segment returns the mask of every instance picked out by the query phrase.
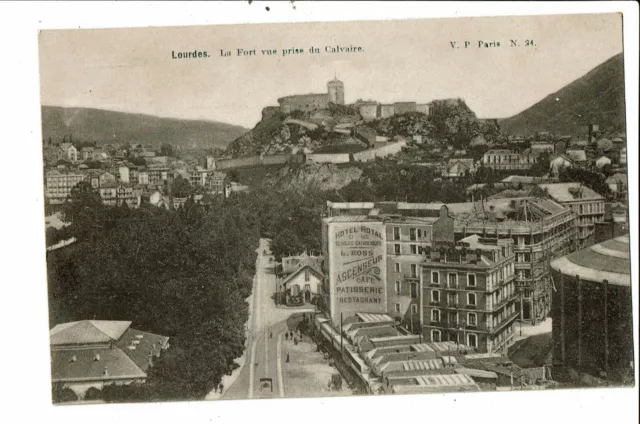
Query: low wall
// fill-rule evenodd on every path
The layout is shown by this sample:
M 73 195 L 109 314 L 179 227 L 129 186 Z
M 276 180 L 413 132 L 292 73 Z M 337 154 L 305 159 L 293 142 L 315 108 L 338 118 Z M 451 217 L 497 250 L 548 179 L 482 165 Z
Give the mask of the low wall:
M 383 158 L 389 155 L 394 155 L 400 152 L 407 144 L 405 140 L 393 143 L 380 147 L 372 149 L 365 150 L 354 154 L 353 155 L 355 161 L 368 161 L 373 160 L 378 157 Z
M 262 156 L 258 155 L 254 156 L 231 159 L 226 159 L 213 161 L 213 167 L 210 169 L 217 170 L 225 170 L 239 168 L 284 164 L 293 158 L 296 162 L 301 163 L 303 159 L 302 155 L 294 154 L 282 154 L 278 155 L 274 155 Z
M 335 154 L 328 153 L 324 154 L 307 154 L 307 162 L 316 163 L 335 163 L 333 164 L 342 163 L 346 163 L 350 162 L 350 157 L 348 153 L 341 153 Z

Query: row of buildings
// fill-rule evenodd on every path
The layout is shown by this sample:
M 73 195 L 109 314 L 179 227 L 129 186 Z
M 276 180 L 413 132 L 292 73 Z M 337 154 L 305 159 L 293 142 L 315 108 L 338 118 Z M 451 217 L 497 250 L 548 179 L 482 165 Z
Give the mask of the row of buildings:
M 370 377 L 375 369 L 367 361 L 367 351 L 381 343 L 390 349 L 409 356 L 398 361 L 408 361 L 417 354 L 423 362 L 419 349 L 407 345 L 447 343 L 458 351 L 464 349 L 476 354 L 503 357 L 514 341 L 519 323 L 526 322 L 535 325 L 553 315 L 554 334 L 565 331 L 563 364 L 575 361 L 575 351 L 569 359 L 566 344 L 577 344 L 576 326 L 595 334 L 604 330 L 586 330 L 583 324 L 577 324 L 565 307 L 561 331 L 557 307 L 558 273 L 572 272 L 562 266 L 562 257 L 586 267 L 590 261 L 582 259 L 586 250 L 627 260 L 626 265 L 616 271 L 619 264 L 609 266 L 594 257 L 590 267 L 607 267 L 607 272 L 619 272 L 628 285 L 628 239 L 615 242 L 615 246 L 593 244 L 596 234 L 600 239 L 620 236 L 629 230 L 627 224 L 605 219 L 604 200 L 582 196 L 579 183 L 541 186 L 545 195 L 460 204 L 412 204 L 399 202 L 327 203 L 327 216 L 323 220 L 323 290 L 326 295 L 326 314 L 318 324 L 325 327 L 326 337 L 351 338 L 351 352 L 345 356 L 355 367 Z M 596 353 L 596 336 L 591 335 L 591 353 L 617 369 L 629 356 L 629 303 L 621 308 L 626 315 L 612 315 L 612 323 L 622 318 L 627 334 L 616 339 L 624 349 L 609 361 Z M 374 315 L 389 320 L 384 330 L 360 323 L 363 315 Z M 581 270 L 583 278 L 597 279 L 605 274 Z M 584 239 L 581 232 L 586 226 L 592 231 L 590 242 Z M 354 338 L 351 328 L 368 329 Z M 631 296 L 626 292 L 616 299 L 626 302 Z M 427 365 L 415 364 L 423 376 Z M 384 385 L 384 375 L 378 373 L 376 381 Z M 587 312 L 584 308 L 583 317 L 588 313 L 601 317 L 602 312 Z M 571 198 L 553 199 L 565 192 Z M 614 323 L 607 330 L 612 334 Z M 622 252 L 610 252 L 614 247 Z
M 121 164 L 120 166 L 107 170 L 83 169 L 79 168 L 71 169 L 50 169 L 45 172 L 45 200 L 51 204 L 60 204 L 65 202 L 71 194 L 71 190 L 81 182 L 88 182 L 100 195 L 105 205 L 118 206 L 126 203 L 129 207 L 138 207 L 144 199 L 153 203 L 152 199 L 161 199 L 177 197 L 170 190 L 170 182 L 177 178 L 184 178 L 193 187 L 199 187 L 203 193 L 228 197 L 231 192 L 238 189 L 229 179 L 226 173 L 197 167 L 190 172 L 179 170 L 173 170 L 168 166 L 161 164 L 152 164 L 145 166 L 136 166 L 132 164 Z
M 539 183 L 528 197 L 490 199 L 456 204 L 422 204 L 398 202 L 328 203 L 323 225 L 323 273 L 326 277 L 325 292 L 330 293 L 331 283 L 341 271 L 339 262 L 347 259 L 346 273 L 350 266 L 373 258 L 377 262 L 364 272 L 369 276 L 363 280 L 377 281 L 381 287 L 379 312 L 387 313 L 399 322 L 431 341 L 458 341 L 488 352 L 499 351 L 509 342 L 516 319 L 535 324 L 548 317 L 551 306 L 551 290 L 550 261 L 573 251 L 594 244 L 597 227 L 605 224 L 606 207 L 604 198 L 580 183 Z M 341 240 L 336 229 L 351 228 L 356 240 Z M 359 231 L 359 227 L 375 228 L 381 236 L 377 241 Z M 460 327 L 470 329 L 461 341 Z M 342 301 L 329 296 L 328 304 Z M 370 276 L 372 268 L 377 268 L 377 274 Z M 622 232 L 629 227 L 623 222 Z M 364 302 L 377 302 L 375 298 Z
M 482 166 L 501 171 L 525 171 L 530 169 L 542 154 L 550 155 L 551 171 L 557 174 L 559 168 L 566 166 L 580 166 L 601 169 L 608 165 L 626 167 L 626 143 L 623 137 L 615 137 L 612 141 L 604 137 L 590 142 L 583 140 L 577 140 L 573 142 L 569 140 L 549 141 L 535 141 L 531 143 L 531 147 L 523 150 L 497 149 L 491 149 L 484 154 L 481 161 Z

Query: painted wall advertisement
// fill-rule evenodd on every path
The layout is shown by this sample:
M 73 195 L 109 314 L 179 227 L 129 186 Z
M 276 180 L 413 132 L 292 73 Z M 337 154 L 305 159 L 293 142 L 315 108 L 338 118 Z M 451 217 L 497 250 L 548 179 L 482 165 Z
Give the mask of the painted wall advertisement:
M 386 313 L 386 272 L 384 226 L 381 222 L 362 222 L 360 223 L 333 223 L 329 225 L 330 273 L 331 317 L 334 325 L 338 325 L 340 321 L 340 313 L 345 318 L 353 315 L 358 312 L 379 313 Z

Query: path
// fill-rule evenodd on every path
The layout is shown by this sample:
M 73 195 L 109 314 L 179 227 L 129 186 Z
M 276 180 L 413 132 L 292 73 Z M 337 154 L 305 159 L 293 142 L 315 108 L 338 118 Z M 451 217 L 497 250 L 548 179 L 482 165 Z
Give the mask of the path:
M 220 398 L 225 400 L 230 399 L 245 399 L 283 397 L 284 393 L 283 385 L 287 385 L 282 374 L 282 363 L 283 359 L 281 353 L 282 341 L 278 342 L 286 327 L 286 320 L 292 313 L 313 312 L 314 308 L 300 309 L 277 308 L 272 297 L 276 290 L 276 279 L 273 268 L 274 263 L 273 258 L 269 253 L 269 241 L 261 238 L 257 252 L 256 271 L 252 299 L 252 310 L 248 325 L 248 338 L 249 342 L 244 362 L 238 371 L 236 379 L 229 384 Z M 261 379 L 271 378 L 271 386 L 265 387 Z

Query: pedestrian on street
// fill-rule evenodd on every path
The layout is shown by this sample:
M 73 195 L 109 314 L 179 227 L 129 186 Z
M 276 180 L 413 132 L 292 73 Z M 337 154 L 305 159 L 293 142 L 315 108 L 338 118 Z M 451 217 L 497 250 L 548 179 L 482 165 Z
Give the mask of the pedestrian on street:
M 270 334 L 270 339 L 271 339 L 273 335 L 271 331 Z
M 289 335 L 288 332 L 285 332 L 285 337 L 287 341 L 289 339 Z
M 297 345 L 298 343 L 298 339 L 296 338 L 298 337 L 294 338 L 294 345 Z
M 287 363 L 289 363 L 290 359 L 289 353 L 287 353 L 286 362 Z
M 224 387 L 222 383 L 220 383 L 219 386 L 220 394 L 224 393 L 223 392 L 223 389 Z

